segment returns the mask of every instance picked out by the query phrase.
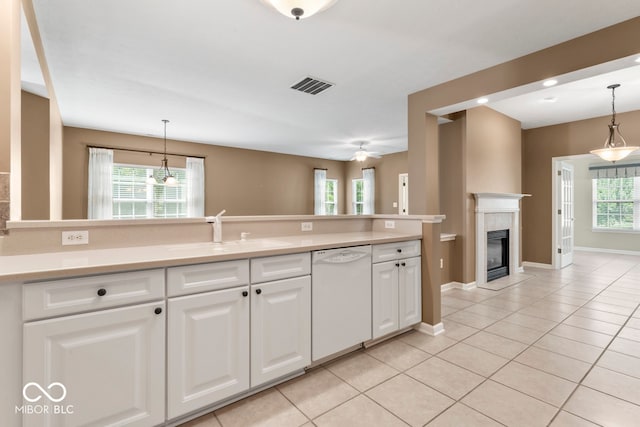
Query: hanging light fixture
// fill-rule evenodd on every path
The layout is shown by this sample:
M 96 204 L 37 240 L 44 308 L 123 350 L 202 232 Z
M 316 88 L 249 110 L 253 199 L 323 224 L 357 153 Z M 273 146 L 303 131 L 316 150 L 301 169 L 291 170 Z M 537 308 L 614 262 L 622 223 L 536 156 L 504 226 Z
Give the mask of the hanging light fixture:
M 604 143 L 604 148 L 589 151 L 607 161 L 615 162 L 623 159 L 633 152 L 639 149 L 640 147 L 636 146 L 627 146 L 626 142 L 619 130 L 619 123 L 615 122 L 616 115 L 615 106 L 615 89 L 621 86 L 619 84 L 612 84 L 606 88 L 612 90 L 612 115 L 611 124 L 608 125 L 609 129 L 609 134 Z
M 272 7 L 285 16 L 298 20 L 310 17 L 317 13 L 327 9 L 334 4 L 337 0 L 260 0 L 264 3 Z
M 164 172 L 164 176 L 163 180 L 164 184 L 171 186 L 177 184 L 177 180 L 171 173 L 168 167 L 167 150 L 166 127 L 169 120 L 163 118 L 164 128 L 164 156 L 162 160 L 162 168 Z
M 167 150 L 166 130 L 166 126 L 169 121 L 170 120 L 164 119 L 162 121 L 164 125 L 164 152 L 163 158 L 161 162 L 161 170 L 164 174 L 162 181 L 165 185 L 173 186 L 177 184 L 177 180 L 172 174 L 168 167 Z M 156 180 L 153 175 L 149 175 L 149 176 L 146 180 L 146 184 L 158 184 Z

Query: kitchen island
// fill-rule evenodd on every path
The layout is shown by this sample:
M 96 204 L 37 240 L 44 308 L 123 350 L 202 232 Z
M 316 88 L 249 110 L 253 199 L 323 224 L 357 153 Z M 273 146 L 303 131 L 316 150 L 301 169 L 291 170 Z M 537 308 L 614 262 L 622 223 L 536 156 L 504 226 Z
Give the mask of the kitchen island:
M 415 241 L 420 249 L 425 247 L 424 225 L 439 224 L 442 218 L 342 218 L 333 223 L 312 216 L 317 232 L 274 236 L 277 231 L 310 217 L 242 221 L 231 217 L 225 230 L 232 239 L 217 243 L 202 241 L 183 243 L 177 240 L 153 244 L 117 247 L 110 241 L 95 242 L 91 249 L 26 253 L 0 256 L 1 328 L 10 345 L 0 355 L 8 379 L 0 391 L 11 406 L 3 409 L 3 425 L 35 425 L 41 425 L 46 415 L 31 414 L 21 393 L 28 382 L 43 382 L 42 388 L 61 381 L 55 374 L 65 377 L 69 389 L 64 402 L 77 402 L 76 413 L 67 415 L 88 422 L 123 422 L 127 425 L 176 424 L 303 373 L 312 362 L 310 341 L 311 281 L 309 262 L 311 251 L 368 245 L 378 248 Z M 376 281 L 388 291 L 399 288 L 397 279 Z M 108 378 L 122 393 L 94 384 L 101 378 Z M 264 280 L 254 271 L 254 265 L 267 265 Z M 32 227 L 18 224 L 16 235 L 33 232 Z M 428 289 L 419 300 L 418 311 L 433 294 Z M 410 325 L 435 326 L 424 322 L 424 313 Z M 378 311 L 385 313 L 398 313 L 397 307 L 383 307 Z M 114 224 L 96 224 L 95 235 Z M 418 290 L 424 289 L 424 279 L 416 275 Z M 209 230 L 194 221 L 193 226 L 204 234 Z M 402 329 L 392 326 L 388 337 Z M 43 235 L 56 233 L 60 230 L 45 230 Z M 267 223 L 271 236 L 262 231 Z M 93 401 L 101 402 L 99 407 L 90 407 Z M 233 239 L 242 232 L 245 239 Z M 322 232 L 324 227 L 338 232 Z M 395 227 L 389 231 L 389 220 Z

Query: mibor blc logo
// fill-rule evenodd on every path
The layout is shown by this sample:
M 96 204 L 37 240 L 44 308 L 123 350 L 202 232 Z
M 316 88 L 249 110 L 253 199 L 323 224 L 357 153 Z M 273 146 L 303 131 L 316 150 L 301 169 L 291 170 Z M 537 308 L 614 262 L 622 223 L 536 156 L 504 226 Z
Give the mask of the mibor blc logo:
M 58 403 L 63 401 L 67 394 L 66 386 L 59 382 L 52 382 L 47 387 L 43 387 L 38 383 L 34 382 L 30 382 L 24 385 L 22 392 L 24 400 L 31 403 L 15 407 L 15 413 L 30 415 L 50 414 L 59 415 L 73 414 L 74 410 L 73 405 L 63 405 Z M 44 396 L 45 400 L 41 400 Z

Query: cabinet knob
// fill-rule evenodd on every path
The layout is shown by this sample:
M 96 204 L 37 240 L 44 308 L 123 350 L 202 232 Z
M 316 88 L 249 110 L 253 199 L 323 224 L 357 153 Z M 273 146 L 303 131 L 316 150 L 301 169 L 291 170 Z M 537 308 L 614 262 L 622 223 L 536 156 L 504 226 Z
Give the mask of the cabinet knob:
M 107 291 L 105 290 L 107 289 L 101 288 L 97 291 L 97 295 L 99 296 L 103 296 L 106 295 Z
M 407 263 L 403 262 L 402 261 L 401 266 L 405 267 L 403 266 L 406 266 L 406 264 Z
M 402 251 L 402 249 L 398 248 L 397 251 L 399 253 L 403 252 Z
M 398 263 L 396 263 L 395 266 L 398 267 L 401 265 Z
M 162 309 L 161 307 L 157 307 L 156 309 L 155 307 L 154 313 L 158 315 L 162 313 Z
M 242 294 L 243 297 L 247 297 L 248 296 L 248 292 L 247 291 L 243 291 Z
M 256 294 L 261 294 L 262 292 L 262 290 L 260 289 L 256 289 Z

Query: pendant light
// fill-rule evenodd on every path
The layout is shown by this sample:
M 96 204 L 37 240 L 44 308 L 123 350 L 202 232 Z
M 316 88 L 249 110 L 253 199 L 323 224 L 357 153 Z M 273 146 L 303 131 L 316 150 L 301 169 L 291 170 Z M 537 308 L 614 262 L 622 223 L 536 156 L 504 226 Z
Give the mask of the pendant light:
M 317 13 L 326 9 L 333 5 L 338 0 L 260 0 L 264 3 L 272 7 L 285 16 L 298 20 L 310 17 Z
M 162 121 L 164 125 L 164 153 L 163 158 L 161 162 L 161 170 L 165 173 L 162 181 L 165 185 L 172 186 L 177 184 L 177 180 L 172 174 L 168 167 L 167 150 L 166 127 L 169 120 L 163 119 Z M 157 184 L 157 182 L 153 176 L 154 175 L 150 175 L 145 182 L 148 184 Z
M 171 173 L 168 167 L 167 150 L 166 127 L 169 120 L 163 118 L 164 128 L 164 156 L 162 162 L 162 169 L 164 170 L 164 174 L 163 183 L 170 186 L 177 184 L 177 180 Z
M 619 123 L 615 122 L 616 115 L 615 106 L 615 89 L 621 86 L 619 84 L 612 84 L 606 88 L 612 90 L 612 115 L 611 124 L 608 125 L 609 129 L 609 134 L 605 141 L 603 148 L 589 151 L 591 153 L 597 155 L 604 160 L 614 162 L 621 160 L 640 148 L 637 146 L 627 146 L 626 142 L 620 132 L 619 127 Z

